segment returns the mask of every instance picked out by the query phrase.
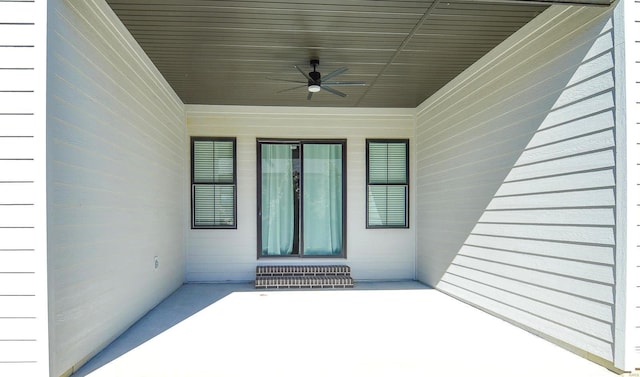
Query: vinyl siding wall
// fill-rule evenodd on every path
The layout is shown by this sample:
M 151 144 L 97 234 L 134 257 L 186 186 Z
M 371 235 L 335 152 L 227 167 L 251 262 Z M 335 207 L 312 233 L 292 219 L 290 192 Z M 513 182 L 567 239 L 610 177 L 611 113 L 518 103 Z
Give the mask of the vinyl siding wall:
M 635 220 L 630 230 L 634 235 L 635 242 L 630 245 L 634 248 L 628 251 L 634 255 L 633 259 L 635 270 L 629 275 L 635 277 L 632 288 L 636 291 L 630 294 L 634 297 L 635 310 L 632 316 L 635 320 L 635 332 L 633 338 L 635 342 L 635 350 L 636 354 L 633 366 L 640 369 L 640 236 L 637 232 L 640 228 L 640 129 L 640 85 L 640 1 L 628 1 L 629 15 L 634 15 L 634 18 L 627 16 L 627 22 L 631 33 L 630 44 L 627 49 L 628 53 L 632 56 L 628 60 L 630 69 L 628 82 L 632 85 L 627 102 L 631 107 L 627 114 L 633 114 L 632 122 L 627 124 L 634 128 L 633 137 L 629 143 L 634 150 L 632 154 L 635 163 L 631 165 L 630 176 L 635 177 L 636 181 L 629 188 L 634 191 L 634 201 L 629 207 L 634 213 L 632 217 Z
M 627 324 L 624 328 L 627 338 L 625 358 L 629 369 L 636 368 L 640 369 L 640 207 L 640 1 L 629 0 L 624 2 L 624 38 L 623 42 L 625 65 L 624 79 L 626 87 L 625 96 L 626 103 L 625 107 L 626 129 L 625 139 L 626 145 L 626 190 L 627 204 L 626 223 L 625 235 L 627 242 L 626 248 L 627 268 L 625 291 L 627 299 Z
M 184 281 L 184 214 L 188 192 L 184 184 L 186 145 L 184 106 L 104 1 L 75 1 L 49 0 L 48 101 L 48 202 L 51 341 L 52 376 L 68 374 L 120 334 L 179 286 Z M 159 257 L 159 269 L 154 269 L 154 256 Z
M 46 165 L 45 161 L 46 129 L 46 1 L 29 2 L 0 2 L 0 376 L 47 376 L 49 368 L 48 356 L 46 206 Z
M 228 136 L 237 138 L 238 229 L 232 230 L 188 230 L 187 267 L 187 281 L 249 281 L 255 279 L 255 268 L 257 264 L 315 264 L 345 263 L 352 267 L 352 276 L 357 279 L 414 279 L 415 235 L 413 226 L 409 229 L 365 229 L 365 138 L 412 138 L 414 130 L 414 109 L 359 109 L 208 106 L 187 106 L 187 128 L 190 136 Z M 284 259 L 264 258 L 257 260 L 257 207 L 256 177 L 257 171 L 256 138 L 296 138 L 303 139 L 322 138 L 347 139 L 347 260 L 339 259 L 288 258 Z M 191 171 L 188 162 L 184 170 Z M 190 186 L 188 178 L 184 185 Z
M 615 148 L 613 23 L 608 9 L 553 6 L 451 82 L 417 109 L 417 192 L 418 273 L 419 279 L 445 292 L 566 346 L 589 358 L 611 365 L 614 358 L 615 210 Z

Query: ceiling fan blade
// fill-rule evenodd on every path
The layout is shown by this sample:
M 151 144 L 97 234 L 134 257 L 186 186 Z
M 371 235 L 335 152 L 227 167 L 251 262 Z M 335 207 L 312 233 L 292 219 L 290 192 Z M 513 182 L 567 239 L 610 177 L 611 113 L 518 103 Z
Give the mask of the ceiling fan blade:
M 322 79 L 326 81 L 347 71 L 349 69 L 345 67 L 342 67 L 324 76 Z
M 323 82 L 324 85 L 337 86 L 366 86 L 366 82 L 360 81 L 351 81 L 349 82 Z
M 284 89 L 276 92 L 277 93 L 281 93 L 297 89 L 304 87 L 307 87 L 307 84 L 303 84 L 303 85 L 296 86 L 291 88 Z
M 301 84 L 307 84 L 307 82 L 297 80 L 293 80 L 283 79 L 267 77 L 268 80 L 284 82 L 298 83 Z
M 309 73 L 304 72 L 301 68 L 296 65 L 293 66 L 308 80 L 313 81 L 315 81 L 307 74 Z
M 329 92 L 342 97 L 346 97 L 347 95 L 344 93 L 330 87 L 329 87 L 322 85 L 321 84 L 320 88 Z
M 313 92 L 309 92 L 307 96 L 307 100 L 311 100 L 312 96 L 313 96 Z

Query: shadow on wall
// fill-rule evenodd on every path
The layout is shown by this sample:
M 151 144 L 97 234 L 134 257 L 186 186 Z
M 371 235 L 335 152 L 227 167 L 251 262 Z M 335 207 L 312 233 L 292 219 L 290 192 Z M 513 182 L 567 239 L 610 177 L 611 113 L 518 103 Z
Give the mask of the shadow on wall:
M 589 42 L 552 56 L 553 60 L 543 62 L 539 57 L 526 62 L 511 82 L 494 82 L 474 88 L 465 88 L 461 98 L 446 99 L 449 111 L 443 114 L 439 108 L 432 119 L 430 109 L 421 114 L 423 126 L 418 129 L 419 149 L 418 193 L 419 233 L 421 281 L 436 287 L 453 261 L 471 236 L 484 232 L 484 224 L 538 223 L 543 213 L 534 210 L 551 210 L 550 205 L 563 204 L 563 196 L 541 196 L 547 194 L 584 190 L 588 183 L 579 188 L 571 186 L 570 182 L 577 178 L 590 180 L 589 177 L 574 174 L 607 168 L 581 161 L 580 156 L 607 149 L 606 155 L 612 154 L 613 145 L 604 145 L 601 131 L 613 128 L 613 53 L 611 21 L 607 18 L 582 38 Z M 593 176 L 595 186 L 612 186 L 611 180 L 602 181 L 602 175 Z M 499 214 L 523 214 L 517 210 L 526 210 L 529 217 L 507 219 Z M 565 223 L 564 215 L 560 214 L 554 221 Z M 490 67 L 491 72 L 477 74 L 486 76 L 497 73 Z
M 438 126 L 447 139 L 428 141 L 420 159 L 426 160 L 421 185 L 421 237 L 428 248 L 421 253 L 433 261 L 423 280 L 443 291 L 541 334 L 576 347 L 591 358 L 613 359 L 613 310 L 615 209 L 614 60 L 612 19 L 605 14 L 567 41 L 531 60 L 526 68 L 521 68 L 515 80 L 494 92 L 487 91 L 491 85 L 482 86 L 476 112 L 464 110 Z

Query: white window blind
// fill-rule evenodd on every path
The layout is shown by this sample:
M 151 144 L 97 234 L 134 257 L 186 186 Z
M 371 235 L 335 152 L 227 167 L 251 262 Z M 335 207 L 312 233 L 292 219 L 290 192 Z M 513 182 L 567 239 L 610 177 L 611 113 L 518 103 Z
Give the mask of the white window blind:
M 372 228 L 408 227 L 408 217 L 407 213 L 408 203 L 408 140 L 367 140 L 367 227 Z
M 236 228 L 236 185 L 235 162 L 235 139 L 205 138 L 193 138 L 192 143 L 192 199 L 193 213 L 192 228 Z

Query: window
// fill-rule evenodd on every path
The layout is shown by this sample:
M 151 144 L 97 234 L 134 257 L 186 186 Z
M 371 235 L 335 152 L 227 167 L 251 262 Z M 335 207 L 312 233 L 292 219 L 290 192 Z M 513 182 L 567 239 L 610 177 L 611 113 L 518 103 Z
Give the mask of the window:
M 192 228 L 204 228 L 208 229 L 227 228 L 236 229 L 236 142 L 235 138 L 215 138 L 193 137 L 191 141 L 191 163 L 192 168 L 191 175 L 192 197 Z
M 408 153 L 409 141 L 405 139 L 399 140 L 384 140 L 368 139 L 366 144 L 367 176 L 367 228 L 408 228 L 408 208 L 409 178 Z

